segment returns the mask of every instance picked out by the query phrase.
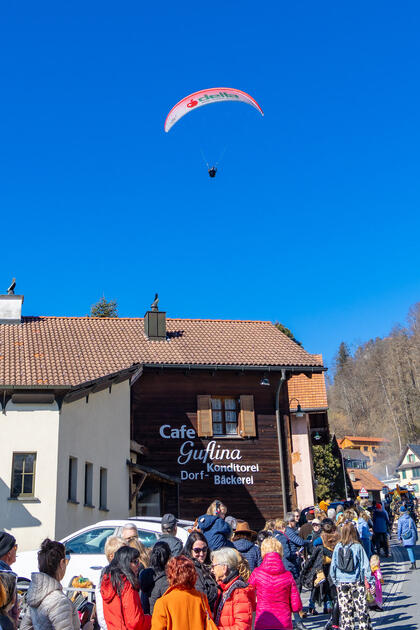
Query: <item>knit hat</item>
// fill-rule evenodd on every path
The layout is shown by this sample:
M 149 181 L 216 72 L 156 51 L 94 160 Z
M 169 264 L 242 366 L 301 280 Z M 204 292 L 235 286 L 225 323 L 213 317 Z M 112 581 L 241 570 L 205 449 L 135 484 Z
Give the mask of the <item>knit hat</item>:
M 400 512 L 406 512 L 407 510 L 407 509 L 403 504 L 399 509 Z
M 14 546 L 16 544 L 16 540 L 15 537 L 8 533 L 4 531 L 0 531 L 0 558 L 7 554 Z
M 328 518 L 333 519 L 335 519 L 336 514 L 336 510 L 333 508 L 328 508 L 327 513 Z

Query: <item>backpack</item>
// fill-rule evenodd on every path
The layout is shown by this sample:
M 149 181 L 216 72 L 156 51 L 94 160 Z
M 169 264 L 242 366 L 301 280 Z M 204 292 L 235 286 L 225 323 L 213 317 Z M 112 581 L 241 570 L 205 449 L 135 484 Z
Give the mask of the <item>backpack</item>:
M 355 569 L 354 557 L 351 548 L 351 544 L 349 547 L 345 548 L 342 546 L 339 548 L 337 556 L 337 566 L 340 571 L 346 573 L 353 573 Z

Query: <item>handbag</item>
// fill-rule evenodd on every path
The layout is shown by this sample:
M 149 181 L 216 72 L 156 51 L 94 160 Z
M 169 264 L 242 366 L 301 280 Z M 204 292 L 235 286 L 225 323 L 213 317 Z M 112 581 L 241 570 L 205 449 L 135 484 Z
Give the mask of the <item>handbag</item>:
M 203 598 L 203 594 L 201 593 L 200 592 L 200 596 L 202 604 L 205 614 L 205 630 L 218 630 L 218 628 L 213 619 L 211 615 L 207 604 L 207 607 Z

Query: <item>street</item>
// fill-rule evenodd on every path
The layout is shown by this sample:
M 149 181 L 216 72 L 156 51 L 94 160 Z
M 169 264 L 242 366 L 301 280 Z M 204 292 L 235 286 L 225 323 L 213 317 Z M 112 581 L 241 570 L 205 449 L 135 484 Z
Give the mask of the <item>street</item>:
M 416 546 L 417 571 L 409 571 L 410 564 L 405 551 L 393 539 L 391 545 L 392 558 L 386 559 L 381 557 L 381 567 L 385 583 L 383 587 L 384 607 L 383 613 L 373 612 L 371 616 L 373 628 L 383 630 L 390 628 L 409 630 L 418 630 L 420 626 L 420 545 Z M 309 630 L 320 630 L 324 627 L 327 620 L 327 615 L 319 615 L 315 617 L 307 617 L 304 621 L 305 627 Z M 306 591 L 302 598 L 306 608 L 309 595 Z

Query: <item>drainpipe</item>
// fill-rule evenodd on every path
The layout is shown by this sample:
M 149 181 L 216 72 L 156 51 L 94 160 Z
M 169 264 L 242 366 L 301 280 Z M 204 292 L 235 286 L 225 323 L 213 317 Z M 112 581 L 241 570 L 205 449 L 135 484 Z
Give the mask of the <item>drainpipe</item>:
M 276 392 L 275 406 L 276 412 L 276 424 L 278 443 L 278 447 L 280 467 L 281 481 L 281 486 L 283 509 L 283 513 L 284 519 L 287 511 L 286 500 L 286 488 L 284 467 L 283 450 L 283 443 L 281 427 L 280 420 L 280 411 L 279 407 L 280 401 L 280 392 L 283 385 L 286 380 L 286 369 L 281 369 L 281 375 Z

